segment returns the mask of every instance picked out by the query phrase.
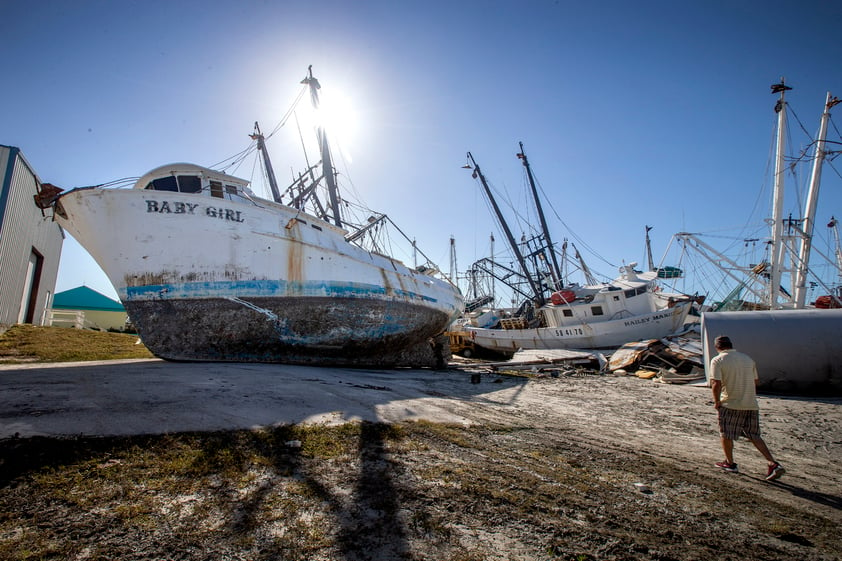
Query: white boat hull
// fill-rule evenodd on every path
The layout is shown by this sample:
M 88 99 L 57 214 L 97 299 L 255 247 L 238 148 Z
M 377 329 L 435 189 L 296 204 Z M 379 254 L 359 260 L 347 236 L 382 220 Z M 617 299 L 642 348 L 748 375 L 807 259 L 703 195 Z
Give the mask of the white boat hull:
M 671 308 L 614 320 L 571 322 L 566 325 L 555 327 L 543 327 L 523 329 L 491 329 L 466 326 L 465 328 L 474 344 L 498 352 L 513 353 L 520 349 L 602 349 L 615 348 L 632 341 L 661 338 L 678 331 L 682 328 L 691 305 L 688 300 L 677 303 Z
M 462 299 L 457 289 L 444 281 L 410 269 L 399 262 L 365 250 L 345 240 L 345 232 L 324 221 L 281 204 L 205 197 L 184 193 L 136 189 L 75 189 L 59 197 L 55 219 L 81 243 L 108 275 L 145 345 L 157 356 L 173 360 L 259 361 L 360 366 L 430 366 L 438 360 L 428 341 L 444 330 L 461 312 Z

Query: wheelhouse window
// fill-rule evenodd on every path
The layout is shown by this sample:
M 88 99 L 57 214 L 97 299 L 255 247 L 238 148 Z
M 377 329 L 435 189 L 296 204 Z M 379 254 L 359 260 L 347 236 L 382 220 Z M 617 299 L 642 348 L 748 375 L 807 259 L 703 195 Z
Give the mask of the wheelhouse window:
M 146 189 L 161 191 L 165 191 L 178 192 L 178 184 L 175 176 L 169 176 L 152 180 L 146 187 Z
M 150 182 L 145 188 L 150 190 L 176 192 L 189 193 L 197 193 L 201 192 L 201 178 L 197 176 L 183 176 L 170 176 L 158 178 Z
M 593 316 L 598 316 L 605 315 L 601 306 L 592 306 L 591 308 L 591 312 Z
M 210 192 L 212 197 L 223 198 L 224 196 L 223 186 L 222 183 L 215 181 L 210 181 Z
M 573 311 L 569 309 L 566 308 L 562 310 L 562 312 L 564 317 L 572 317 L 573 315 Z
M 644 285 L 633 289 L 629 289 L 624 291 L 626 298 L 630 298 L 644 293 L 647 291 L 647 287 Z
M 179 191 L 183 193 L 198 193 L 202 191 L 201 178 L 197 176 L 178 176 Z
M 229 200 L 242 203 L 243 202 L 247 202 L 251 200 L 246 191 L 242 186 L 240 186 L 229 184 L 224 184 L 224 197 Z
M 211 180 L 203 184 L 203 177 L 199 175 L 168 175 L 170 176 L 156 178 L 148 183 L 144 188 L 150 190 L 198 194 L 209 189 L 211 197 L 241 202 L 250 201 L 248 189 L 243 186 L 228 183 L 218 180 Z

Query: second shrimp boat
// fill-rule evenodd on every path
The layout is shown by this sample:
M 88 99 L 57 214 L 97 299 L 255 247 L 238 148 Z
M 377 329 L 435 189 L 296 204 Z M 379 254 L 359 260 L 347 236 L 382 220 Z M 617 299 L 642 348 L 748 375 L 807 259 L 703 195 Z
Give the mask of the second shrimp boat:
M 635 270 L 637 263 L 623 265 L 617 278 L 607 283 L 591 282 L 586 285 L 564 283 L 528 160 L 521 144 L 518 156 L 525 168 L 540 221 L 541 233 L 518 245 L 480 168 L 470 153 L 468 166 L 481 184 L 518 264 L 518 269 L 507 269 L 496 263 L 497 270 L 503 272 L 508 285 L 525 300 L 518 310 L 509 317 L 496 318 L 492 325 L 480 325 L 471 321 L 462 321 L 460 328 L 474 345 L 503 354 L 511 354 L 521 349 L 612 349 L 634 341 L 660 338 L 681 331 L 695 298 L 683 294 L 662 292 L 657 282 L 662 276 L 662 268 L 644 272 Z M 488 259 L 476 264 L 486 271 L 492 270 Z

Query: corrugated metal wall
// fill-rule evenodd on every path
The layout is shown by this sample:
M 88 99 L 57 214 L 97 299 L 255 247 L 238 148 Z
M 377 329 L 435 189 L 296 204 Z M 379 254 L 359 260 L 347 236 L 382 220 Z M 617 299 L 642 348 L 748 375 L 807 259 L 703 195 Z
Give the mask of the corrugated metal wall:
M 44 311 L 54 293 L 64 232 L 49 217 L 45 218 L 34 203 L 33 198 L 37 191 L 38 179 L 18 148 L 0 145 L 0 324 L 10 325 L 18 322 L 28 302 L 25 298 L 31 278 L 27 273 L 33 251 L 42 257 L 37 294 L 32 311 L 34 324 L 40 325 L 44 316 Z

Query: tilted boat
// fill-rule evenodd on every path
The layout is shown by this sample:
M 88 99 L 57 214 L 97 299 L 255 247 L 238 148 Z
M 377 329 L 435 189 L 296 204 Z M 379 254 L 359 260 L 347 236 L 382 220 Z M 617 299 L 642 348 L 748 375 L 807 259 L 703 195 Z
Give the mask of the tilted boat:
M 694 299 L 682 294 L 661 292 L 658 285 L 659 271 L 637 272 L 633 263 L 620 267 L 620 276 L 608 283 L 591 282 L 583 286 L 565 283 L 540 202 L 530 166 L 522 145 L 518 157 L 524 165 L 541 226 L 541 234 L 517 244 L 479 166 L 469 152 L 469 167 L 482 186 L 518 264 L 517 271 L 498 264 L 499 278 L 520 279 L 520 288 L 509 282 L 509 286 L 526 299 L 513 317 L 503 318 L 487 328 L 467 321 L 461 327 L 475 345 L 497 352 L 512 353 L 520 349 L 590 349 L 615 348 L 629 342 L 663 337 L 681 330 Z M 478 262 L 486 271 L 491 269 L 487 259 L 484 263 Z
M 160 166 L 140 178 L 131 189 L 88 187 L 63 192 L 46 184 L 36 199 L 41 207 L 53 207 L 55 220 L 73 235 L 101 266 L 113 284 L 144 344 L 158 357 L 174 360 L 251 361 L 350 366 L 434 366 L 442 364 L 441 344 L 433 342 L 462 311 L 462 293 L 431 266 L 408 267 L 400 261 L 362 246 L 367 234 L 388 220 L 387 215 L 372 215 L 363 228 L 352 229 L 339 213 L 342 206 L 324 130 L 320 128 L 321 178 L 315 165 L 282 195 L 268 169 L 274 201 L 256 197 L 247 181 L 201 166 L 183 163 Z M 310 71 L 303 81 L 317 107 L 319 84 Z M 264 138 L 256 127 L 257 146 L 268 163 Z M 320 184 L 327 183 L 327 200 L 316 198 Z

